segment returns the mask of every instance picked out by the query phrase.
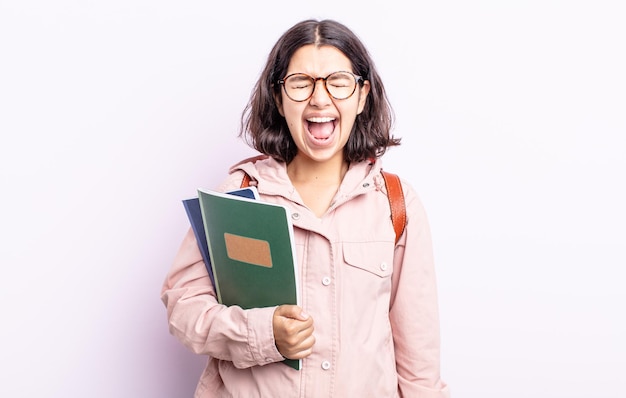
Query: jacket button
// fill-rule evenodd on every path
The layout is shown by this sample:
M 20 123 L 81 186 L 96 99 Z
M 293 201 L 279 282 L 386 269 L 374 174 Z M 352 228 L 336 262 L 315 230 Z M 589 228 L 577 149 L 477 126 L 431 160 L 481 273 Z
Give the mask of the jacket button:
M 291 216 L 293 220 L 298 220 L 300 216 L 299 213 L 292 213 L 292 215 Z
M 387 270 L 388 266 L 386 262 L 384 262 L 380 264 L 380 269 L 384 271 Z
M 322 283 L 324 286 L 328 286 L 331 282 L 331 278 L 329 277 L 325 277 L 322 279 Z
M 323 370 L 327 370 L 330 369 L 330 365 L 331 366 L 329 361 L 323 361 L 321 365 L 321 366 Z

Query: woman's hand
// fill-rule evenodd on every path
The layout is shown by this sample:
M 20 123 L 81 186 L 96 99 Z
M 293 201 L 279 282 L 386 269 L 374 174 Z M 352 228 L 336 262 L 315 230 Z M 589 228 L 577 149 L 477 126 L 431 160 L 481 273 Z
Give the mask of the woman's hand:
M 309 356 L 312 352 L 312 348 L 315 342 L 313 322 L 313 320 L 309 315 L 305 313 L 301 307 L 294 305 L 282 305 L 276 308 L 273 317 L 273 329 L 275 341 L 278 350 L 285 358 L 292 359 L 301 359 Z

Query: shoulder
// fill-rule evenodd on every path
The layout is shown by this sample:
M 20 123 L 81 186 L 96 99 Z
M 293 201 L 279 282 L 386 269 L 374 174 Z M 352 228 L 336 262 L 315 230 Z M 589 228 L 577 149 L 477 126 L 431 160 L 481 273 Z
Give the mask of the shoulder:
M 259 155 L 244 159 L 236 163 L 229 168 L 228 175 L 219 187 L 219 190 L 226 191 L 240 188 L 242 182 L 246 176 L 250 179 L 250 185 L 257 185 L 259 181 L 270 182 L 278 182 L 280 185 L 285 183 L 286 170 L 283 164 L 266 155 Z
M 422 217 L 426 218 L 426 211 L 421 197 L 414 185 L 406 178 L 404 176 L 393 171 L 385 170 L 386 174 L 392 174 L 398 177 L 402 190 L 403 198 L 408 218 Z M 389 196 L 389 187 L 387 187 L 387 193 Z
M 258 165 L 257 163 L 261 162 L 268 157 L 264 155 L 257 155 L 259 156 L 250 157 L 239 161 L 231 166 L 226 177 L 217 188 L 217 191 L 226 192 L 240 188 L 243 181 L 246 175 L 250 176 L 252 170 L 256 169 Z

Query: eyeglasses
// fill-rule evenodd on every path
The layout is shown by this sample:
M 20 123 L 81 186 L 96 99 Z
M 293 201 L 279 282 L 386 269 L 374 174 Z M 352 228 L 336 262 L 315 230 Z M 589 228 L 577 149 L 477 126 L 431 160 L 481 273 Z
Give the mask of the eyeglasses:
M 326 77 L 319 77 L 315 78 L 309 75 L 302 73 L 297 73 L 286 76 L 284 79 L 278 80 L 278 84 L 282 85 L 287 96 L 292 100 L 296 102 L 302 102 L 311 98 L 319 80 L 323 81 L 325 89 L 332 98 L 339 100 L 347 99 L 353 95 L 356 90 L 357 83 L 363 85 L 363 78 L 350 72 L 343 71 L 339 71 L 330 74 Z

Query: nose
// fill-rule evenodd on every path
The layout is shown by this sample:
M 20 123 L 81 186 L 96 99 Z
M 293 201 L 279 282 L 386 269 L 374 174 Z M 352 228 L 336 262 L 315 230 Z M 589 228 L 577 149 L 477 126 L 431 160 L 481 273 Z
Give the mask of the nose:
M 314 83 L 315 85 L 313 93 L 310 99 L 309 103 L 314 106 L 318 106 L 318 107 L 327 105 L 332 102 L 330 95 L 327 90 L 325 86 L 325 82 L 323 78 L 317 78 Z

